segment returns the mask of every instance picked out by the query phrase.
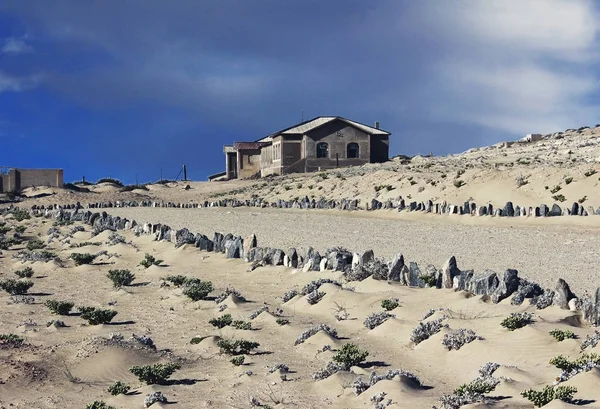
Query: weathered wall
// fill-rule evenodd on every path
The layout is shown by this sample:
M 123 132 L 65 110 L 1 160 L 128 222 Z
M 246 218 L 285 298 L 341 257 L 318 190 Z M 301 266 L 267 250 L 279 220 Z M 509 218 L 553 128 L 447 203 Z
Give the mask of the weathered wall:
M 9 175 L 2 175 L 2 192 L 18 192 L 28 187 L 40 186 L 63 187 L 64 183 L 63 169 L 10 169 Z
M 242 179 L 251 177 L 261 170 L 260 161 L 261 163 L 261 153 L 259 149 L 255 150 L 242 150 L 238 151 L 237 159 L 238 163 L 238 169 L 237 174 L 238 178 Z
M 334 121 L 312 131 L 306 134 L 305 139 L 306 171 L 310 172 L 322 169 L 329 169 L 338 167 L 355 166 L 362 165 L 370 162 L 371 156 L 370 142 L 368 134 L 341 121 Z M 329 143 L 329 158 L 316 158 L 317 144 L 321 142 Z M 347 147 L 349 143 L 357 143 L 359 146 L 359 158 L 347 158 Z
M 370 148 L 371 146 L 370 159 L 371 163 L 378 163 L 385 162 L 389 160 L 389 136 L 371 135 L 371 141 Z

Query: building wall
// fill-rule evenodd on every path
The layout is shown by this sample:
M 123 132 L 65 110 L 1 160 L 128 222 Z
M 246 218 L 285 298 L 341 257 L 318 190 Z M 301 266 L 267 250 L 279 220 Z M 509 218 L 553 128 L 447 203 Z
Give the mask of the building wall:
M 10 169 L 9 174 L 7 175 L 2 175 L 2 192 L 18 192 L 28 187 L 40 186 L 63 187 L 64 183 L 63 169 Z
M 370 135 L 341 121 L 334 121 L 312 131 L 307 133 L 304 140 L 305 150 L 304 154 L 306 158 L 306 171 L 310 172 L 322 169 L 329 169 L 338 167 L 353 166 L 359 166 L 370 162 L 371 158 L 370 139 Z M 324 142 L 329 145 L 329 158 L 317 158 L 317 143 Z M 349 143 L 357 143 L 359 146 L 359 158 L 347 158 L 347 147 Z
M 272 175 L 280 175 L 282 167 L 282 139 L 280 136 L 272 139 L 272 144 L 261 149 L 261 177 Z
M 389 136 L 371 135 L 371 140 L 370 147 L 371 145 L 370 160 L 371 163 L 378 163 L 385 162 L 389 160 Z
M 252 176 L 261 171 L 261 149 L 255 150 L 239 150 L 238 152 L 237 159 L 238 163 L 237 168 L 238 169 L 237 174 L 238 178 L 243 179 L 248 178 Z

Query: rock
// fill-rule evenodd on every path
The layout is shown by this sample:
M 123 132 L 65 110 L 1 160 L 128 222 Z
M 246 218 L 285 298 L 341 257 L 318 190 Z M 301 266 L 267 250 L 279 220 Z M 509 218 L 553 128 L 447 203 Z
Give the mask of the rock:
M 577 311 L 581 309 L 581 303 L 578 298 L 572 298 L 568 303 L 568 309 L 571 311 Z
M 201 234 L 197 234 L 195 240 L 195 246 L 201 250 L 208 251 L 213 251 L 214 249 L 214 243 L 206 236 Z
M 257 239 L 255 234 L 251 234 L 243 240 L 243 246 L 242 257 L 245 257 L 245 254 L 252 248 L 257 247 Z
M 591 297 L 587 296 L 582 299 L 581 306 L 582 311 L 584 320 L 594 326 L 600 325 L 600 288 L 597 288 L 593 296 Z
M 467 290 L 477 295 L 491 294 L 497 289 L 499 285 L 499 280 L 496 272 L 489 270 L 484 271 L 473 275 L 472 279 L 467 283 Z
M 579 211 L 579 204 L 576 202 L 574 202 L 571 208 L 571 215 L 578 215 Z
M 226 258 L 230 259 L 233 258 L 241 258 L 243 253 L 243 247 L 242 240 L 240 237 L 236 237 L 232 240 L 227 240 L 225 244 L 225 248 Z
M 564 309 L 568 309 L 569 305 L 568 304 L 571 299 L 575 298 L 568 285 L 564 279 L 560 278 L 557 281 L 555 288 L 555 293 L 552 302 L 553 305 L 556 305 Z
M 407 285 L 413 287 L 421 287 L 421 288 L 425 287 L 425 282 L 420 278 L 421 276 L 421 272 L 416 262 L 410 262 L 409 265 L 409 272 L 407 280 Z
M 402 270 L 405 265 L 404 262 L 404 258 L 402 254 L 398 254 L 392 262 L 388 271 L 387 278 L 388 281 L 396 281 L 396 282 L 400 281 Z
M 299 262 L 298 254 L 295 248 L 289 248 L 287 256 L 289 260 L 289 267 L 294 268 L 298 268 Z
M 558 204 L 553 204 L 552 208 L 551 209 L 548 214 L 548 216 L 561 216 L 562 214 L 562 210 Z
M 303 272 L 307 272 L 312 270 L 313 259 L 311 258 L 309 258 L 306 262 L 303 267 Z
M 322 258 L 319 265 L 319 271 L 325 271 L 327 268 L 327 261 L 329 261 L 325 258 Z
M 483 216 L 487 215 L 487 207 L 483 206 L 480 206 L 478 209 L 478 216 Z
M 543 290 L 537 283 L 531 282 L 525 279 L 519 279 L 519 285 L 511 301 L 511 304 L 516 305 L 521 305 L 525 298 L 532 298 L 543 294 Z
M 519 285 L 519 279 L 517 270 L 511 269 L 507 269 L 504 273 L 503 279 L 499 281 L 499 284 L 496 290 L 492 293 L 491 298 L 493 303 L 498 303 L 503 300 L 509 297 L 518 289 Z
M 545 289 L 541 295 L 533 297 L 530 301 L 530 304 L 534 305 L 539 309 L 543 309 L 548 307 L 553 304 L 553 300 L 555 293 L 554 291 L 549 289 Z
M 502 215 L 505 216 L 510 217 L 514 217 L 515 215 L 515 211 L 512 202 L 508 201 L 505 206 L 502 212 Z
M 223 248 L 224 243 L 223 241 L 224 237 L 222 233 L 215 232 L 213 238 L 213 242 L 214 244 L 213 248 L 214 252 L 221 252 Z
M 175 247 L 180 247 L 184 245 L 185 244 L 195 244 L 196 238 L 194 234 L 190 232 L 187 228 L 184 228 L 180 230 L 176 230 L 175 237 L 176 242 Z
M 360 258 L 360 265 L 363 265 L 375 259 L 374 252 L 373 250 L 366 250 Z
M 460 271 L 457 266 L 456 259 L 453 255 L 444 265 L 442 268 L 442 288 L 453 288 L 453 283 L 454 277 L 460 274 Z
M 468 286 L 468 284 L 472 279 L 474 273 L 473 270 L 465 270 L 467 271 L 463 271 L 458 275 L 453 278 L 453 288 L 460 290 L 466 290 Z

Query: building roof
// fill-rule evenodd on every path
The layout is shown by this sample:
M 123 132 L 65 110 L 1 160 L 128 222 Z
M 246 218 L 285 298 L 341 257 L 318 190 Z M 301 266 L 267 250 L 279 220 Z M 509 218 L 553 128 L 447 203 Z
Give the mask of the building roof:
M 266 137 L 258 140 L 259 141 L 272 140 L 273 137 L 280 135 L 284 135 L 303 134 L 313 130 L 335 120 L 340 120 L 365 132 L 372 135 L 390 135 L 389 132 L 354 121 L 338 116 L 320 116 L 310 120 L 302 122 L 291 127 L 281 130 Z
M 268 143 L 258 142 L 234 142 L 233 146 L 235 150 L 256 150 L 260 149 L 264 146 L 268 145 Z

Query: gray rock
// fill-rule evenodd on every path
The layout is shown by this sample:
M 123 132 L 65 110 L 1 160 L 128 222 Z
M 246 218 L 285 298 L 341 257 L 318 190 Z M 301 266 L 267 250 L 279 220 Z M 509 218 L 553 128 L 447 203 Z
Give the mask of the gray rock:
M 298 268 L 299 262 L 298 254 L 296 249 L 291 247 L 288 251 L 287 255 L 289 260 L 289 267 L 294 268 Z
M 407 280 L 407 285 L 413 287 L 421 287 L 421 288 L 425 287 L 425 285 L 424 281 L 420 278 L 421 276 L 421 272 L 416 262 L 410 262 L 409 265 L 409 272 Z
M 576 202 L 574 202 L 571 208 L 571 215 L 578 215 L 579 211 L 579 204 Z
M 251 234 L 243 240 L 243 246 L 242 257 L 245 257 L 246 253 L 252 248 L 257 247 L 257 239 L 255 234 Z
M 568 304 L 571 299 L 575 298 L 574 294 L 571 291 L 567 282 L 560 277 L 557 281 L 555 288 L 555 292 L 552 303 L 564 309 L 568 309 Z
M 178 230 L 176 231 L 175 236 L 176 243 L 175 245 L 176 247 L 180 247 L 184 245 L 185 244 L 195 244 L 195 235 L 188 230 L 187 228 L 182 228 L 184 229 Z
M 456 259 L 453 255 L 450 259 L 448 259 L 442 268 L 442 288 L 453 288 L 453 283 L 454 277 L 460 274 L 460 271 L 457 266 Z
M 498 303 L 503 300 L 509 297 L 518 289 L 519 285 L 519 279 L 517 270 L 511 269 L 507 269 L 504 273 L 502 280 L 500 280 L 497 289 L 491 294 L 491 298 L 493 303 Z
M 514 217 L 515 215 L 514 207 L 512 202 L 508 201 L 505 206 L 503 210 L 502 215 L 508 217 Z
M 553 304 L 553 300 L 555 293 L 554 291 L 549 289 L 545 289 L 541 295 L 531 298 L 530 303 L 531 305 L 535 305 L 538 309 L 543 309 L 548 307 Z
M 467 283 L 467 290 L 477 295 L 491 294 L 497 289 L 499 285 L 499 281 L 497 273 L 490 270 L 486 270 L 484 271 L 473 275 L 472 279 Z
M 593 296 L 591 297 L 587 296 L 582 299 L 581 306 L 583 316 L 584 320 L 594 326 L 600 325 L 600 288 L 597 288 Z
M 455 276 L 453 280 L 453 288 L 460 290 L 466 290 L 468 286 L 468 285 L 472 279 L 474 273 L 473 270 L 465 270 L 467 271 L 462 271 L 459 275 Z
M 226 258 L 230 259 L 233 258 L 241 258 L 243 253 L 243 247 L 242 240 L 240 237 L 236 237 L 231 240 L 227 240 L 225 243 L 225 248 Z
M 403 267 L 405 267 L 404 258 L 402 254 L 398 254 L 392 262 L 388 271 L 387 278 L 388 281 L 400 281 L 400 279 Z
M 197 234 L 195 240 L 195 246 L 201 250 L 208 251 L 213 251 L 214 249 L 214 243 L 206 236 L 201 234 Z

